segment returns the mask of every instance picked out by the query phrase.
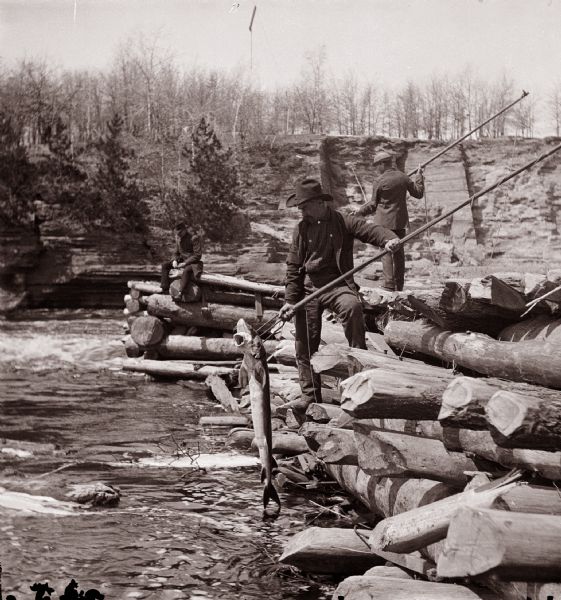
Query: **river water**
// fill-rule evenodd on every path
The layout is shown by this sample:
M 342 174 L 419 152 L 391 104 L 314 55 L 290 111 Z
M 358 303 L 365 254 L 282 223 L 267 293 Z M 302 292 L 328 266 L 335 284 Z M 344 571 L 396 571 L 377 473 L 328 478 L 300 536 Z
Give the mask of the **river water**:
M 0 506 L 0 555 L 3 595 L 14 594 L 18 600 L 34 596 L 29 588 L 35 581 L 48 581 L 58 598 L 72 577 L 82 589 L 97 588 L 108 600 L 134 598 L 165 599 L 255 598 L 317 600 L 331 596 L 332 582 L 307 578 L 275 563 L 285 542 L 295 533 L 305 528 L 305 518 L 316 509 L 304 493 L 282 492 L 283 508 L 280 518 L 272 522 L 263 522 L 258 467 L 221 468 L 218 453 L 225 453 L 223 431 L 198 428 L 199 416 L 219 411 L 202 386 L 158 381 L 122 372 L 122 315 L 115 311 L 33 311 L 8 321 L 0 321 L 0 438 L 55 443 L 65 452 L 55 456 L 43 455 L 21 458 L 0 454 L 0 487 L 6 491 L 48 496 L 64 501 L 71 485 L 99 481 L 118 487 L 123 495 L 118 507 L 79 509 L 68 515 L 30 514 Z M 218 463 L 205 469 L 155 465 L 164 457 L 168 463 L 175 453 L 195 458 L 211 453 Z

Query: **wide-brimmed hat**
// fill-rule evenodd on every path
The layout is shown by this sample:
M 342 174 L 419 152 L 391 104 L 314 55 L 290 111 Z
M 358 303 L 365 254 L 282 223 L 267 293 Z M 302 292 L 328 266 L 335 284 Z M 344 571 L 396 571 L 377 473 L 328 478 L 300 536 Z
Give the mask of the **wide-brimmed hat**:
M 319 181 L 313 178 L 305 178 L 296 184 L 295 189 L 296 189 L 295 193 L 289 196 L 286 202 L 286 207 L 293 207 L 298 206 L 310 200 L 318 198 L 325 200 L 332 200 L 332 198 L 329 194 L 325 194 L 322 189 L 321 184 Z
M 395 155 L 396 154 L 390 151 L 379 151 L 374 155 L 372 163 L 374 165 L 391 160 Z

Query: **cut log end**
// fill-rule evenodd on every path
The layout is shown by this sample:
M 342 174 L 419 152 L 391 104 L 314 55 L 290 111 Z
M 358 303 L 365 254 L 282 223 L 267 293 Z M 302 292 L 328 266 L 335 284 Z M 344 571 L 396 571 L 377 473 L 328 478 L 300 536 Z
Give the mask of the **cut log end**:
M 513 433 L 523 424 L 525 416 L 525 405 L 519 399 L 517 395 L 507 391 L 498 391 L 493 396 L 486 408 L 486 412 L 489 420 L 495 429 L 503 435 L 507 437 Z

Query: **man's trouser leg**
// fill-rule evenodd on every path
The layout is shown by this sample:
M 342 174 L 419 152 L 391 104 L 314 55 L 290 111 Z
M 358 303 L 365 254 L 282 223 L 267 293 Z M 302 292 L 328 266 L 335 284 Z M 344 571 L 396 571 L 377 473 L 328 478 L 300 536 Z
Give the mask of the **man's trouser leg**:
M 352 290 L 347 286 L 342 286 L 326 292 L 321 297 L 322 304 L 337 314 L 343 323 L 344 332 L 350 346 L 358 348 L 366 349 L 365 330 L 364 314 L 362 304 L 357 293 Z
M 181 277 L 181 283 L 180 292 L 183 293 L 187 287 L 191 279 L 192 273 L 192 269 L 191 265 L 186 265 L 183 270 Z
M 383 256 L 382 260 L 384 280 L 384 288 L 391 291 L 399 291 L 403 290 L 405 273 L 405 255 L 404 248 L 402 247 L 392 253 L 390 252 Z M 401 240 L 406 234 L 406 229 L 398 229 L 393 231 Z
M 169 290 L 170 282 L 169 272 L 172 267 L 173 261 L 167 261 L 161 265 L 161 281 L 160 286 L 163 292 L 167 292 Z
M 318 350 L 321 336 L 321 318 L 323 310 L 319 299 L 315 299 L 310 302 L 295 314 L 295 323 L 296 333 L 295 348 L 303 403 L 321 402 L 321 380 L 319 375 L 313 372 L 310 362 L 311 355 Z

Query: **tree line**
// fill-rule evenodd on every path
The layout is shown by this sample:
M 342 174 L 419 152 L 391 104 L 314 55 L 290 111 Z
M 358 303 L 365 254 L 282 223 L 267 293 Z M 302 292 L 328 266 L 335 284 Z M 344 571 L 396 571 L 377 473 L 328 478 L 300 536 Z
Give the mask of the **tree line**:
M 398 89 L 387 89 L 373 82 L 361 81 L 352 69 L 337 77 L 331 76 L 324 49 L 306 54 L 300 77 L 289 86 L 267 92 L 254 85 L 243 71 L 229 73 L 195 67 L 181 69 L 172 55 L 159 47 L 157 39 L 139 36 L 124 43 L 116 53 L 111 68 L 99 73 L 52 70 L 45 62 L 25 60 L 12 68 L 4 67 L 0 74 L 0 106 L 22 126 L 26 144 L 42 144 L 58 119 L 63 119 L 69 131 L 71 144 L 88 143 L 106 131 L 106 124 L 114 113 L 122 114 L 124 131 L 149 141 L 175 141 L 196 129 L 201 116 L 207 116 L 213 128 L 221 137 L 243 142 L 274 135 L 306 133 L 322 134 L 378 135 L 446 140 L 458 137 L 502 108 L 522 91 L 508 73 L 490 82 L 481 80 L 469 66 L 455 75 L 434 75 L 427 83 L 408 82 Z M 481 137 L 497 137 L 509 134 L 530 137 L 534 134 L 537 100 L 531 96 L 506 115 L 498 118 L 479 132 Z M 551 131 L 558 135 L 561 127 L 561 80 L 553 85 L 541 111 L 548 114 Z

